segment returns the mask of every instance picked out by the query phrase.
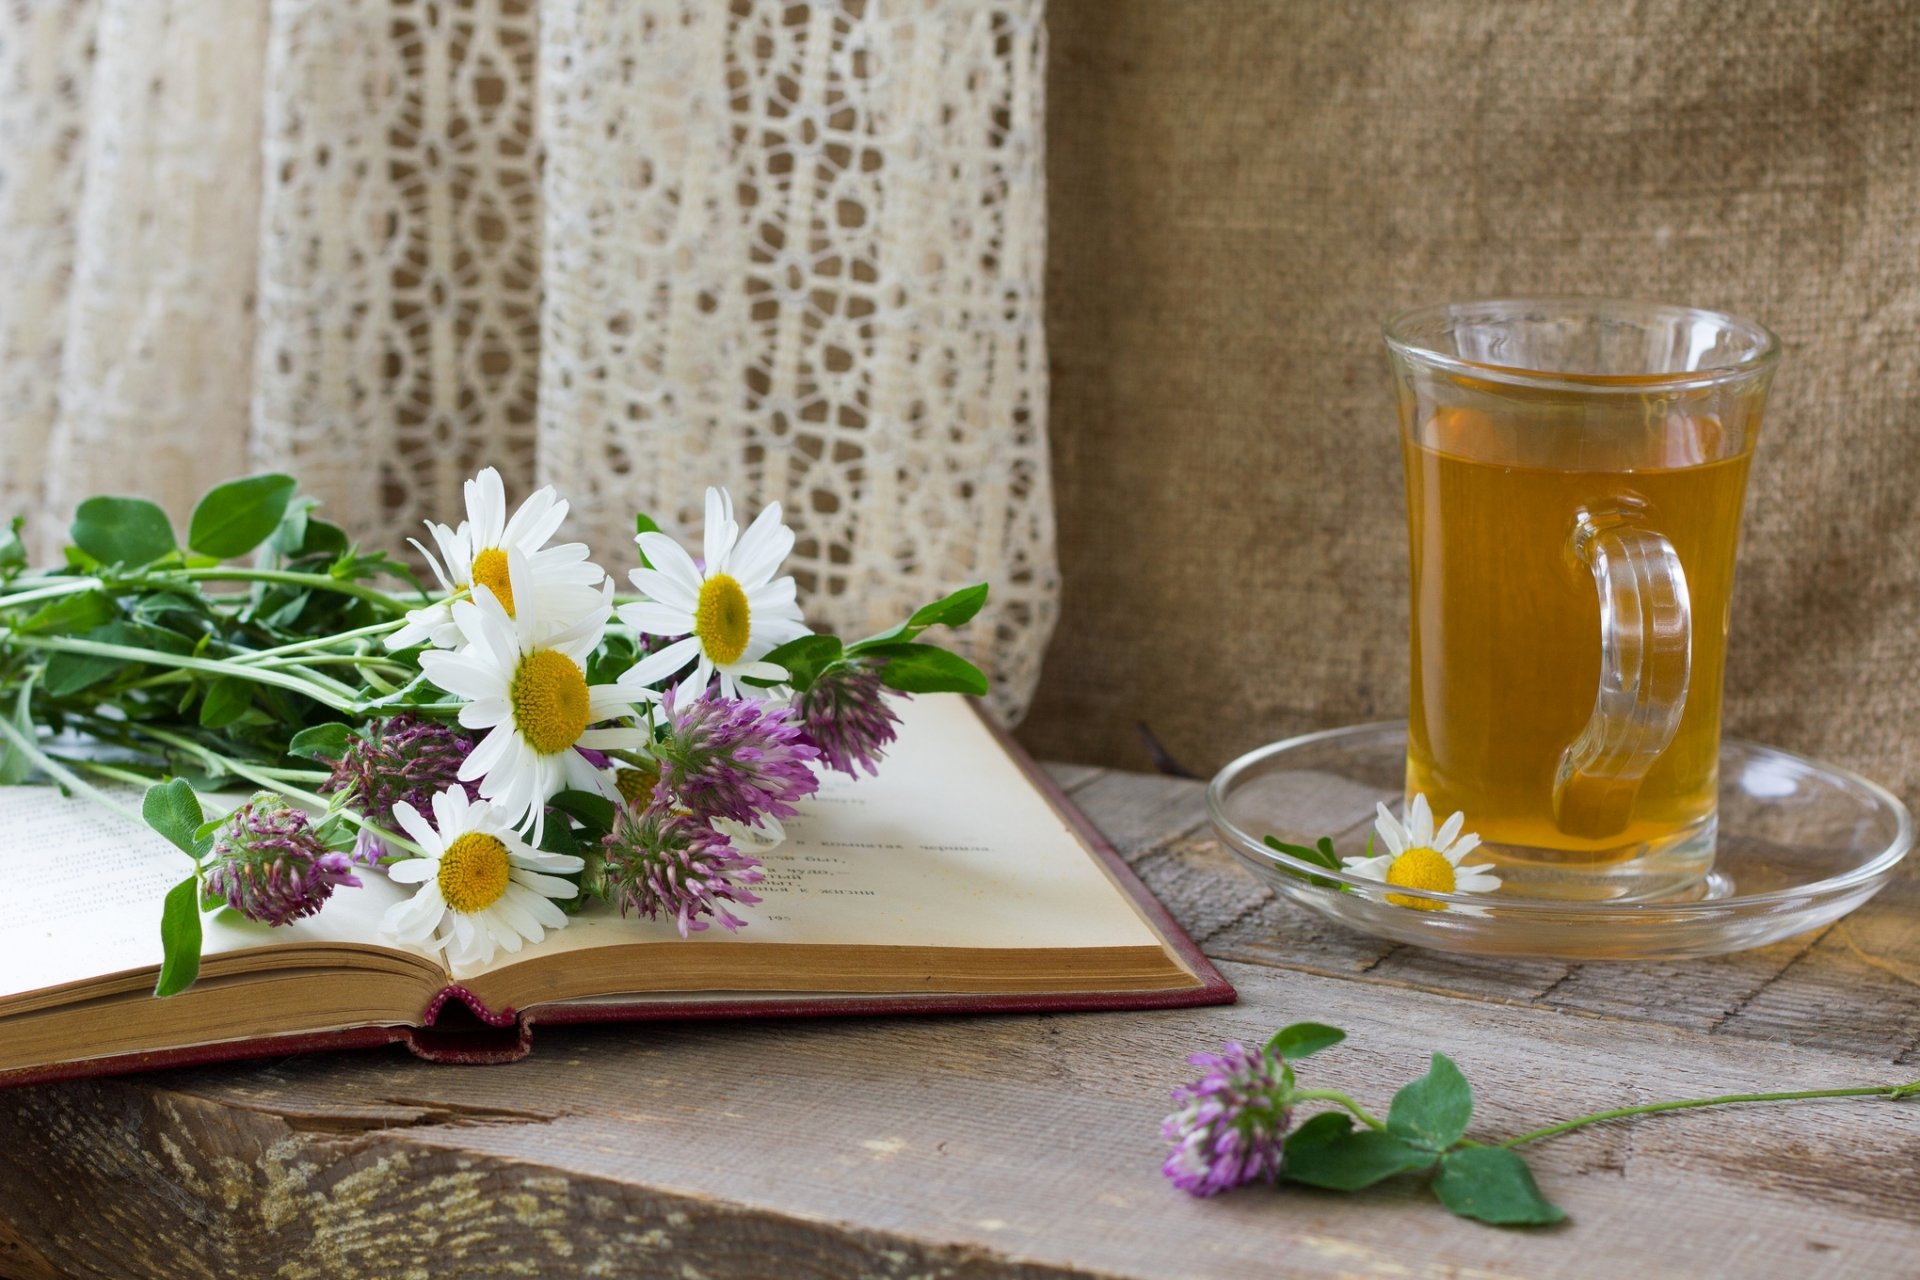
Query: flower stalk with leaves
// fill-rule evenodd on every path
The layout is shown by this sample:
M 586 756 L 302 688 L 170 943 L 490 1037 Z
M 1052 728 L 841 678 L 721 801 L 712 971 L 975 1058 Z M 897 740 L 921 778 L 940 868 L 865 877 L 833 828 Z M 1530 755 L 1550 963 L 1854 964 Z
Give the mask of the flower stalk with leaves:
M 1542 1194 L 1527 1163 L 1514 1148 L 1597 1123 L 1640 1115 L 1725 1105 L 1855 1097 L 1894 1100 L 1920 1097 L 1920 1082 L 1793 1091 L 1736 1093 L 1617 1107 L 1546 1125 L 1494 1143 L 1466 1137 L 1474 1106 L 1473 1090 L 1456 1064 L 1444 1054 L 1433 1053 L 1428 1073 L 1397 1091 L 1384 1121 L 1339 1089 L 1300 1087 L 1293 1065 L 1346 1039 L 1343 1030 L 1305 1021 L 1280 1029 L 1256 1055 L 1231 1042 L 1218 1054 L 1194 1054 L 1188 1061 L 1210 1069 L 1202 1081 L 1172 1091 L 1179 1108 L 1163 1123 L 1163 1135 L 1173 1146 L 1162 1171 L 1180 1189 L 1202 1197 L 1255 1181 L 1285 1181 L 1330 1191 L 1357 1192 L 1398 1175 L 1426 1174 L 1435 1197 L 1455 1215 L 1501 1226 L 1548 1225 L 1567 1216 Z M 1291 1127 L 1293 1114 L 1316 1103 L 1334 1105 Z
M 386 553 L 361 551 L 281 474 L 220 484 L 196 506 L 183 539 L 153 502 L 102 496 L 80 503 L 60 568 L 31 569 L 18 520 L 0 528 L 0 786 L 41 779 L 147 822 L 192 860 L 163 905 L 161 995 L 182 991 L 197 976 L 203 912 L 226 909 L 274 925 L 306 917 L 376 867 L 426 890 L 422 905 L 395 925 L 452 958 L 536 939 L 585 899 L 672 918 L 687 933 L 713 917 L 732 928 L 746 923 L 725 905 L 751 906 L 761 856 L 821 766 L 871 768 L 893 733 L 886 697 L 946 691 L 984 694 L 986 678 L 968 662 L 921 639 L 930 627 L 964 625 L 986 602 L 984 584 L 953 592 L 883 633 L 852 643 L 808 630 L 781 562 L 794 542 L 775 504 L 742 529 L 723 490 L 708 491 L 705 560 L 697 563 L 644 515 L 636 518 L 639 597 L 623 602 L 581 544 L 552 545 L 567 504 L 546 488 L 509 513 L 500 477 L 488 468 L 467 485 L 465 521 L 431 527 L 438 592 Z M 207 814 L 201 792 L 259 792 L 236 813 Z M 429 807 L 482 825 L 452 834 L 419 818 Z M 137 814 L 113 788 L 146 785 Z

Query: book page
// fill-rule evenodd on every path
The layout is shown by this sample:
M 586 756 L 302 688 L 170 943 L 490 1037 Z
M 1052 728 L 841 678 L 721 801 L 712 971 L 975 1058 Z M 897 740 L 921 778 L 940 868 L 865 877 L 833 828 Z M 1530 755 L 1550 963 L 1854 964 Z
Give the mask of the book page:
M 735 911 L 750 923 L 733 935 L 717 924 L 696 936 L 701 942 L 985 948 L 1160 947 L 1160 939 L 960 695 L 930 695 L 897 702 L 901 734 L 874 777 L 824 773 L 820 793 L 801 803 L 801 816 L 786 822 L 787 842 L 765 854 L 761 905 Z M 598 946 L 679 940 L 671 920 L 648 921 L 596 904 L 542 942 L 480 969 L 454 971 L 459 978 L 533 958 Z
M 0 1006 L 10 997 L 131 971 L 157 968 L 161 962 L 160 919 L 165 894 L 191 871 L 191 860 L 156 832 L 88 799 L 64 797 L 51 786 L 0 786 L 0 982 Z M 382 873 L 362 869 L 363 889 L 339 888 L 320 914 L 278 929 L 247 920 L 229 911 L 203 914 L 204 956 L 217 957 L 264 947 L 329 943 L 375 944 L 397 952 L 410 950 L 380 937 L 378 923 L 387 906 L 406 895 Z M 109 792 L 129 809 L 139 809 L 141 791 L 127 786 Z M 212 812 L 236 803 L 244 797 L 203 797 Z

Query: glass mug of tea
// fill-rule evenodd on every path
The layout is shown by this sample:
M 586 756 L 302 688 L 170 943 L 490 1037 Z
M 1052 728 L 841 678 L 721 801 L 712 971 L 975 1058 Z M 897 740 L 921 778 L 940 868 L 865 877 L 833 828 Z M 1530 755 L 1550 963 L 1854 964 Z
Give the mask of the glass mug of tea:
M 1699 885 L 1713 862 L 1723 672 L 1740 516 L 1750 460 L 1779 346 L 1764 326 L 1707 310 L 1633 302 L 1546 298 L 1451 304 L 1404 313 L 1386 327 L 1401 429 L 1411 553 L 1411 693 L 1406 795 L 1424 794 L 1437 818 L 1461 811 L 1503 879 L 1503 892 L 1541 898 L 1626 900 L 1664 896 Z

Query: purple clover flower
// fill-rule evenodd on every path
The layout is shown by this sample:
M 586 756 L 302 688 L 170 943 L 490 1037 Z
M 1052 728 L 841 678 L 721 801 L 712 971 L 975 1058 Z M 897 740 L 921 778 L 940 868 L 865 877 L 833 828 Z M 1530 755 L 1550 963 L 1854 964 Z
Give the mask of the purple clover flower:
M 764 878 L 759 860 L 740 852 L 705 819 L 655 803 L 643 808 L 624 805 L 618 810 L 612 831 L 603 841 L 604 877 L 610 895 L 624 915 L 631 909 L 652 920 L 664 913 L 673 919 L 682 937 L 708 928 L 712 916 L 732 932 L 747 923 L 730 912 L 726 904 L 755 905 L 761 900 L 746 887 Z
M 708 693 L 677 708 L 670 693 L 666 702 L 667 735 L 653 746 L 660 770 L 660 789 L 676 804 L 702 819 L 724 817 L 756 827 L 767 817 L 786 818 L 796 815 L 795 802 L 815 792 L 819 784 L 812 764 L 822 753 L 806 739 L 791 710 L 748 699 L 730 699 Z
M 432 796 L 451 786 L 465 785 L 471 798 L 478 798 L 477 784 L 462 784 L 458 778 L 459 768 L 476 745 L 473 736 L 450 724 L 407 712 L 370 723 L 362 733 L 353 735 L 342 757 L 334 765 L 331 777 L 319 788 L 323 794 L 346 794 L 367 819 L 390 830 L 396 826 L 392 806 L 404 800 L 421 813 L 431 813 Z
M 326 850 L 312 827 L 307 814 L 272 793 L 260 793 L 229 816 L 218 832 L 204 881 L 207 893 L 225 898 L 228 905 L 247 918 L 278 927 L 318 912 L 338 886 L 360 887 L 350 855 Z
M 1179 1108 L 1162 1122 L 1162 1137 L 1174 1145 L 1162 1166 L 1162 1173 L 1179 1188 L 1202 1198 L 1257 1180 L 1276 1181 L 1291 1113 L 1280 1101 L 1281 1059 L 1227 1041 L 1218 1053 L 1196 1052 L 1186 1060 L 1206 1072 L 1197 1083 L 1175 1087 L 1171 1096 Z
M 795 705 L 806 739 L 818 748 L 825 763 L 835 770 L 855 777 L 857 767 L 876 775 L 886 747 L 896 740 L 899 719 L 890 706 L 878 671 L 870 666 L 849 664 L 829 668 L 807 690 L 796 696 Z

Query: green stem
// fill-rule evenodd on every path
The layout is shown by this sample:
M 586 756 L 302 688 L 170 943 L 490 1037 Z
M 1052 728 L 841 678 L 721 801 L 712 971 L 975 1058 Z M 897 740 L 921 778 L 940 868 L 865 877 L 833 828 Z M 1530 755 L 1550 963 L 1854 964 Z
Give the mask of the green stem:
M 57 757 L 50 757 L 64 763 L 115 780 L 141 785 L 153 785 L 158 779 L 153 776 L 131 769 L 92 759 Z
M 23 636 L 0 629 L 0 645 L 12 645 L 20 648 L 79 653 L 139 663 L 234 676 L 284 688 L 311 698 L 338 711 L 351 714 L 359 710 L 357 698 L 346 696 L 274 668 L 248 666 L 224 659 L 205 659 L 155 650 L 68 637 L 41 637 Z
M 396 614 L 403 614 L 410 606 L 391 595 L 355 581 L 335 578 L 329 575 L 304 573 L 292 571 L 224 566 L 179 570 L 179 575 L 190 581 L 256 581 L 330 591 L 365 600 Z
M 1386 1125 L 1376 1117 L 1369 1113 L 1347 1094 L 1329 1089 L 1295 1090 L 1290 1097 L 1296 1101 L 1330 1101 L 1345 1108 L 1364 1124 L 1375 1130 L 1385 1130 Z
M 10 594 L 0 594 L 0 608 L 13 608 L 21 605 L 59 597 L 102 586 L 102 582 L 98 578 L 87 577 L 75 579 L 67 579 L 55 584 Z
M 0 734 L 31 759 L 45 772 L 72 790 L 142 826 L 146 825 L 142 815 L 131 810 L 92 786 L 63 764 L 43 751 L 32 737 L 12 724 L 7 717 L 0 716 Z
M 420 854 L 424 853 L 412 840 L 372 822 L 350 809 L 334 810 L 328 798 L 288 784 L 285 776 L 302 772 L 254 765 L 222 755 L 191 739 L 151 725 L 140 725 L 138 731 L 163 743 L 175 746 L 197 756 L 204 761 L 265 788 L 323 811 L 335 811 L 359 829 L 371 833 L 390 846 L 396 846 Z
M 390 633 L 405 625 L 406 619 L 402 617 L 393 620 L 327 636 L 316 637 L 267 649 L 252 651 L 235 660 L 250 663 L 315 649 L 331 647 L 342 643 Z
M 405 665 L 379 655 L 365 654 L 309 654 L 273 658 L 257 661 L 247 660 L 245 665 L 280 670 L 300 670 L 326 666 L 377 667 L 403 673 L 409 670 Z
M 1903 1085 L 1867 1086 L 1804 1091 L 1743 1093 L 1692 1099 L 1674 1100 L 1609 1109 L 1524 1133 L 1497 1145 L 1511 1148 L 1602 1121 L 1644 1114 L 1740 1103 L 1773 1102 L 1846 1097 L 1880 1097 L 1895 1101 L 1920 1094 L 1920 1080 Z

